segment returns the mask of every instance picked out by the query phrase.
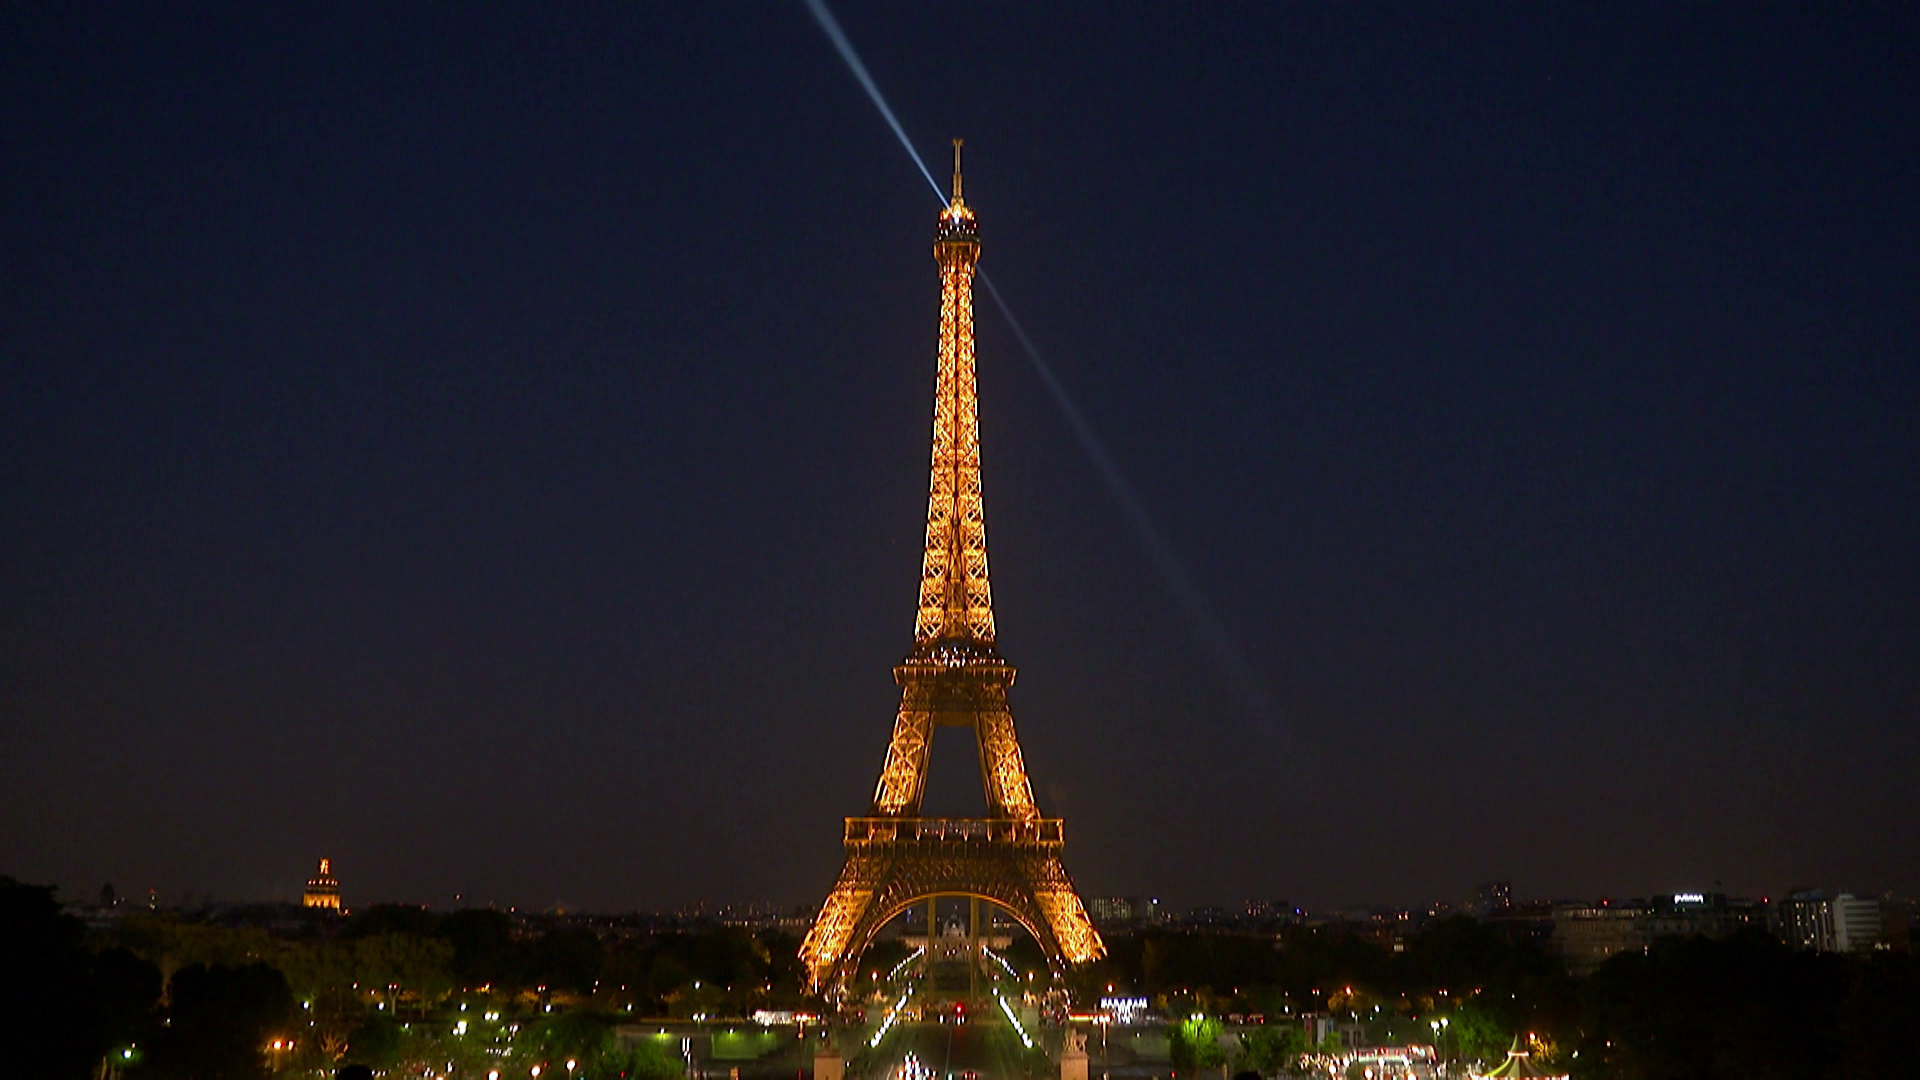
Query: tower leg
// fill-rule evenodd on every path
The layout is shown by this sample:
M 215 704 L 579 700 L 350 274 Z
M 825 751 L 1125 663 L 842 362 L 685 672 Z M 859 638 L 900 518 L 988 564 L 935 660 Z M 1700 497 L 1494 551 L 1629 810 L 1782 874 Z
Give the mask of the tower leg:
M 918 815 L 923 796 L 932 737 L 933 715 L 925 699 L 929 694 L 925 688 L 909 686 L 903 698 L 876 791 L 874 804 L 876 815 L 910 817 Z
M 852 855 L 801 946 L 801 957 L 813 986 L 822 990 L 837 985 L 836 971 L 849 959 L 849 947 L 869 916 L 874 894 L 872 860 Z
M 976 729 L 981 759 L 982 775 L 989 806 L 1008 817 L 1023 819 L 1038 817 L 1038 812 L 1017 740 L 1012 715 L 1004 706 L 1004 688 L 1000 688 L 1001 701 L 998 708 L 984 710 L 978 714 Z

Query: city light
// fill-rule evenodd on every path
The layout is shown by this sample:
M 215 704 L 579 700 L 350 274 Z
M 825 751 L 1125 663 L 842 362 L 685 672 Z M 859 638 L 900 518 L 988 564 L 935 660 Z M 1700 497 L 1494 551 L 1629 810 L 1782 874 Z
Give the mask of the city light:
M 1006 974 L 1017 978 L 1017 973 L 1007 960 L 991 949 L 983 946 L 981 951 L 1004 970 Z
M 1010 1005 L 1004 997 L 996 993 L 995 1000 L 1027 1048 L 1032 1049 L 1034 1045 L 1031 1038 Z
M 901 1011 L 911 996 L 911 990 L 902 993 L 898 1001 L 887 1011 L 881 1023 L 869 1042 L 869 1048 L 876 1048 L 896 1021 Z
M 909 956 L 894 967 L 889 974 L 889 978 L 897 978 L 900 972 L 911 963 L 924 955 L 926 948 L 922 946 L 914 950 Z

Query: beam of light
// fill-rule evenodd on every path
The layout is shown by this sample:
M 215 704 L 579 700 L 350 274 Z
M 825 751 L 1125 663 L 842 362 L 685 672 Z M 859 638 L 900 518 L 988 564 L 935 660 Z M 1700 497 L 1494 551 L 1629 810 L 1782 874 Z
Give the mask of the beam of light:
M 1197 638 L 1212 654 L 1270 739 L 1280 741 L 1282 734 L 1272 699 L 1212 610 L 1201 589 L 1156 524 L 1132 484 L 1128 481 L 984 270 L 978 274 L 1092 462 L 1106 487 L 1119 505 L 1145 551 L 1160 572 Z M 936 182 L 824 0 L 806 0 L 809 9 L 926 180 L 943 207 L 949 198 Z
M 948 196 L 942 190 L 917 152 L 848 38 L 823 0 L 807 0 L 808 8 L 893 131 L 900 143 L 914 162 L 943 206 L 947 204 Z
M 1235 689 L 1273 737 L 1279 734 L 1271 697 L 1215 614 L 1197 582 L 1154 521 L 1143 500 L 1123 473 L 989 276 L 983 270 L 978 275 L 1054 401 L 1091 460 L 1105 487 L 1121 508 L 1138 541 L 1160 573 L 1195 634 L 1232 681 Z

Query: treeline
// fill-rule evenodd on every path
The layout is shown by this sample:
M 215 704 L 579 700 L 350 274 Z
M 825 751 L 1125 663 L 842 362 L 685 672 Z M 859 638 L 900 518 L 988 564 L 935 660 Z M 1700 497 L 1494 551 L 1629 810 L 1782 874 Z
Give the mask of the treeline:
M 1794 951 L 1765 934 L 1756 932 L 1724 941 L 1679 938 L 1656 941 L 1649 952 L 1615 955 L 1581 987 L 1579 1025 L 1555 1034 L 1579 1077 L 1640 1078 L 1703 1076 L 1758 1078 L 1881 1078 L 1919 1074 L 1912 1038 L 1920 1029 L 1920 964 L 1912 954 L 1879 953 L 1863 956 Z
M 165 977 L 184 965 L 266 963 L 282 972 L 294 994 L 317 1008 L 340 996 L 361 997 L 396 1015 L 429 1007 L 458 990 L 484 990 L 499 995 L 533 994 L 543 1002 L 591 1000 L 597 1007 L 638 1015 L 742 1014 L 760 1007 L 793 1007 L 801 1001 L 797 938 L 724 927 L 688 932 L 641 934 L 608 943 L 590 927 L 561 921 L 530 929 L 497 910 L 471 909 L 442 914 L 416 907 L 383 904 L 307 935 L 281 936 L 256 927 L 231 928 L 171 915 L 133 914 L 102 936 L 101 944 L 123 948 L 158 965 Z
M 1076 998 L 1097 999 L 1109 985 L 1144 993 L 1171 1016 L 1259 1014 L 1270 1024 L 1309 1011 L 1349 1020 L 1369 1043 L 1437 1042 L 1450 1059 L 1498 1062 L 1515 1036 L 1530 1036 L 1539 1058 L 1581 1079 L 1640 1080 L 1668 1077 L 1883 1077 L 1915 1074 L 1912 1033 L 1920 1030 L 1920 960 L 1907 953 L 1848 955 L 1797 951 L 1758 930 L 1724 940 L 1658 939 L 1648 951 L 1617 954 L 1590 978 L 1573 979 L 1541 944 L 1463 917 L 1432 924 L 1395 951 L 1338 931 L 1291 927 L 1274 936 L 1157 932 L 1111 940 L 1109 958 L 1075 975 Z M 1277 1038 L 1254 1041 L 1243 1061 L 1272 1074 L 1297 1044 Z
M 1161 1007 L 1175 1011 L 1271 1013 L 1330 1010 L 1350 1000 L 1371 1006 L 1389 999 L 1457 996 L 1477 989 L 1539 996 L 1569 982 L 1558 959 L 1536 942 L 1512 936 L 1491 924 L 1461 916 L 1432 923 L 1393 950 L 1339 928 L 1285 927 L 1272 934 L 1217 932 L 1151 931 L 1109 938 L 1107 958 L 1079 970 L 1073 977 L 1080 997 L 1102 995 L 1108 983 L 1148 995 Z
M 499 911 L 468 910 L 442 914 L 405 906 L 379 906 L 349 919 L 313 919 L 291 934 L 164 914 L 134 913 L 99 933 L 61 912 L 51 889 L 0 879 L 0 1076 L 89 1077 L 101 1075 L 102 1062 L 128 1077 L 254 1078 L 276 1072 L 318 1074 L 342 1059 L 395 1068 L 416 1061 L 577 1060 L 636 1075 L 679 1075 L 678 1060 L 651 1047 L 619 1049 L 610 1030 L 620 1020 L 650 1016 L 743 1015 L 760 1008 L 795 1008 L 803 1002 L 796 938 L 724 928 L 603 940 L 590 928 L 561 920 L 530 928 Z
M 578 1060 L 581 1075 L 678 1076 L 681 1064 L 666 1046 L 616 1044 L 611 1029 L 620 1019 L 650 1016 L 725 1016 L 804 1005 L 795 938 L 725 929 L 602 937 L 589 927 L 562 920 L 524 923 L 498 912 L 379 907 L 345 920 L 317 919 L 293 935 L 141 912 L 95 934 L 60 910 L 51 890 L 0 878 L 0 1077 L 72 1078 L 120 1075 L 130 1080 L 318 1075 L 347 1060 L 395 1071 L 426 1063 L 486 1069 Z M 1758 932 L 1721 941 L 1670 939 L 1613 958 L 1593 976 L 1576 980 L 1537 942 L 1468 918 L 1433 923 L 1394 950 L 1337 930 L 1289 927 L 1275 935 L 1151 932 L 1111 939 L 1108 958 L 1072 973 L 1073 997 L 1088 1004 L 1109 992 L 1145 995 L 1170 1016 L 1264 1016 L 1270 1036 L 1248 1039 L 1239 1063 L 1276 1073 L 1301 1049 L 1287 1020 L 1308 1012 L 1334 1016 L 1369 1043 L 1433 1042 L 1452 1060 L 1497 1061 L 1514 1035 L 1531 1034 L 1540 1059 L 1582 1078 L 1888 1076 L 1912 1074 L 1911 1032 L 1920 1031 L 1920 965 L 1911 954 L 1838 955 L 1800 952 Z M 1198 1066 L 1216 1041 L 1198 1028 L 1174 1041 Z M 1021 938 L 1009 957 L 1023 971 L 1045 967 L 1032 943 Z M 883 972 L 905 952 L 882 945 L 864 965 Z
M 1276 1023 L 1308 1012 L 1365 1022 L 1370 1037 L 1382 1043 L 1434 1040 L 1429 1021 L 1445 1015 L 1450 1037 L 1469 1058 L 1504 1051 L 1513 1032 L 1563 1024 L 1578 1018 L 1578 986 L 1555 956 L 1535 942 L 1475 919 L 1457 917 L 1430 924 L 1395 950 L 1337 928 L 1283 927 L 1274 934 L 1154 931 L 1110 939 L 1108 957 L 1072 975 L 1075 999 L 1098 1000 L 1111 987 L 1143 995 L 1167 1015 L 1259 1016 Z

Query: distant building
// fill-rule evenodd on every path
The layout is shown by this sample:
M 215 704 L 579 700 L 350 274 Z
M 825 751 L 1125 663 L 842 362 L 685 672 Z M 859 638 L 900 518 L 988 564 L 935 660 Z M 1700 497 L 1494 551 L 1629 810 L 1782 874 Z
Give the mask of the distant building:
M 1301 919 L 1304 913 L 1286 900 L 1260 900 L 1250 899 L 1245 902 L 1245 917 L 1248 922 L 1258 925 L 1285 924 L 1298 923 Z
M 1146 920 L 1144 907 L 1138 899 L 1130 897 L 1089 897 L 1087 902 L 1090 918 L 1098 929 L 1117 929 L 1135 926 Z
M 1610 957 L 1623 951 L 1644 951 L 1656 940 L 1669 937 L 1725 939 L 1748 927 L 1764 925 L 1763 906 L 1750 899 L 1729 898 L 1722 893 L 1696 893 L 1657 895 L 1650 900 L 1604 901 L 1598 904 L 1562 903 L 1554 905 L 1548 944 L 1559 953 L 1573 975 L 1591 974 Z
M 1784 941 L 1797 948 L 1825 952 L 1869 952 L 1882 942 L 1881 904 L 1878 900 L 1843 893 L 1830 897 L 1822 889 L 1793 892 L 1776 907 L 1774 932 Z
M 1644 919 L 1650 909 L 1636 903 L 1624 904 L 1603 903 L 1599 904 L 1557 904 L 1554 909 L 1551 942 L 1571 974 L 1584 976 L 1596 970 L 1610 957 L 1621 952 L 1645 950 L 1649 940 Z
M 1842 893 L 1832 900 L 1834 934 L 1832 952 L 1865 952 L 1875 948 L 1881 943 L 1881 911 L 1879 900 Z
M 1775 905 L 1773 915 L 1773 928 L 1775 935 L 1790 946 L 1807 950 L 1820 950 L 1822 940 L 1831 941 L 1831 909 L 1829 899 L 1823 890 L 1801 890 L 1792 892 Z
M 1191 928 L 1208 928 L 1231 927 L 1237 925 L 1238 921 L 1228 909 L 1217 905 L 1206 905 L 1190 909 L 1184 921 L 1184 925 Z
M 307 881 L 303 899 L 303 907 L 341 911 L 340 884 L 331 874 L 330 859 L 323 857 L 318 860 L 316 875 Z
M 1550 951 L 1555 928 L 1555 905 L 1547 902 L 1526 902 L 1509 906 L 1488 915 L 1485 920 L 1487 927 L 1515 945 L 1533 944 Z
M 1645 918 L 1645 935 L 1648 940 L 1671 936 L 1686 937 L 1703 936 L 1712 939 L 1727 938 L 1759 920 L 1751 900 L 1730 900 L 1725 894 L 1692 892 L 1656 896 L 1652 900 Z
M 1497 880 L 1484 883 L 1477 887 L 1470 908 L 1473 914 L 1485 917 L 1507 910 L 1513 904 L 1511 882 L 1506 880 Z

